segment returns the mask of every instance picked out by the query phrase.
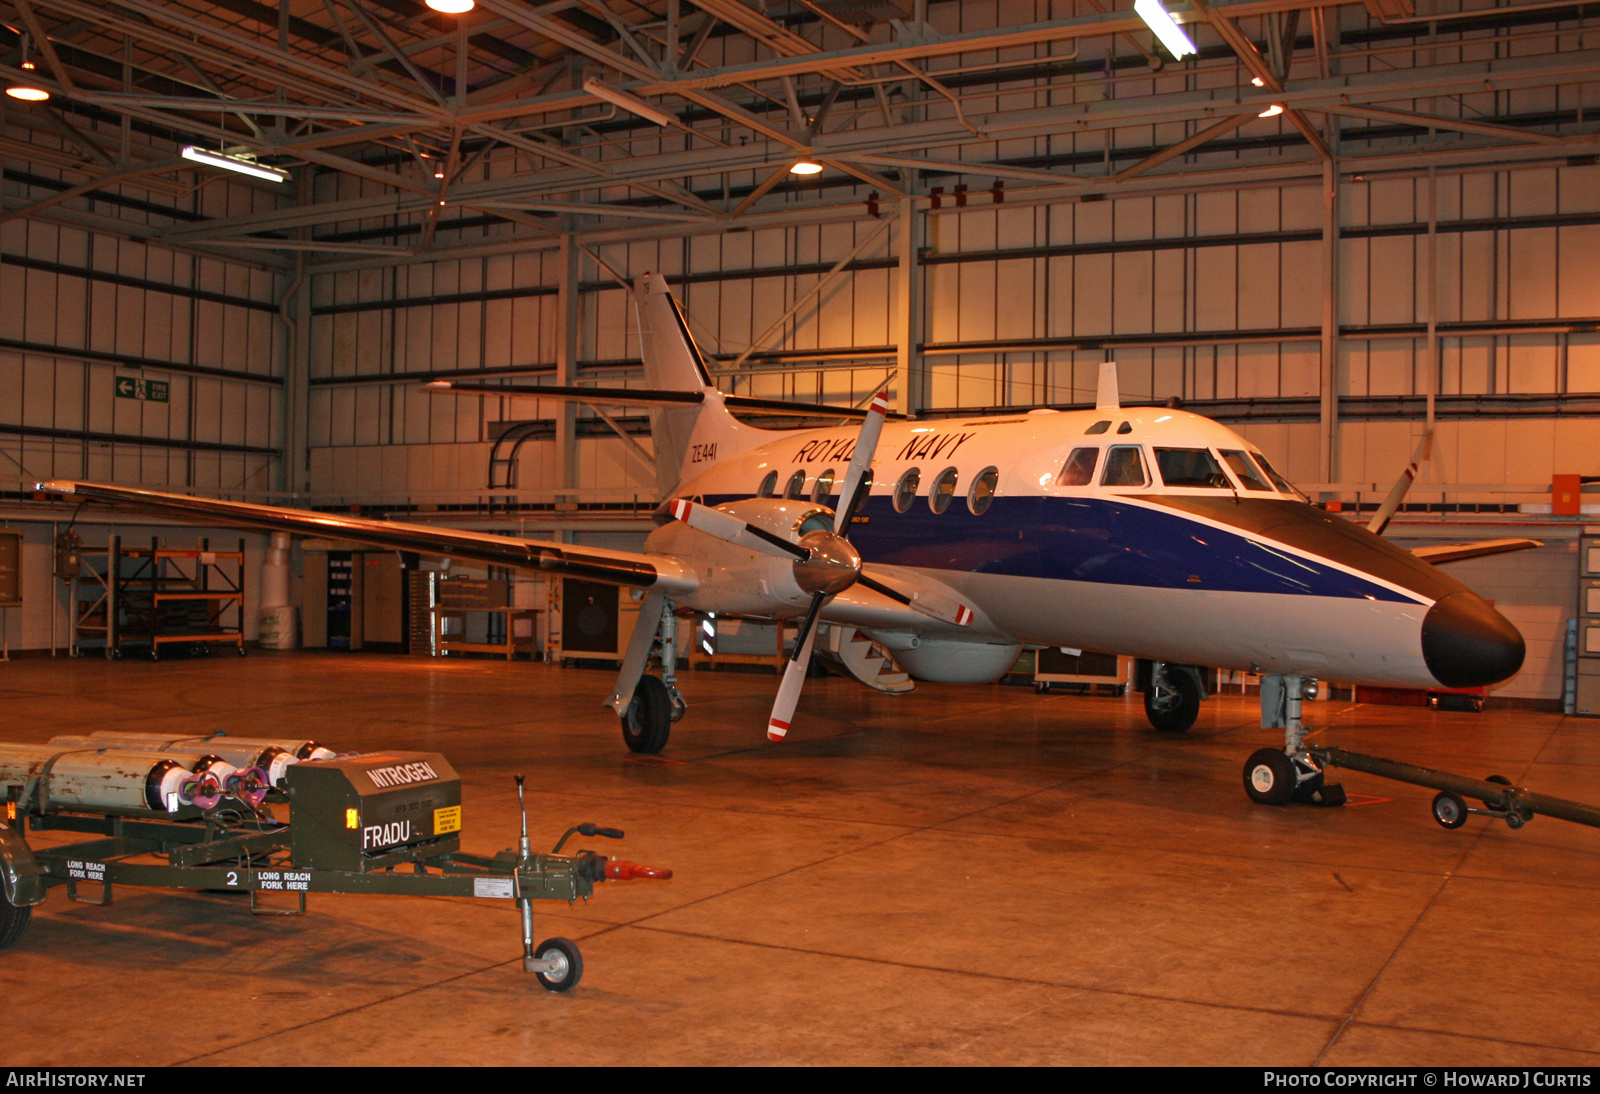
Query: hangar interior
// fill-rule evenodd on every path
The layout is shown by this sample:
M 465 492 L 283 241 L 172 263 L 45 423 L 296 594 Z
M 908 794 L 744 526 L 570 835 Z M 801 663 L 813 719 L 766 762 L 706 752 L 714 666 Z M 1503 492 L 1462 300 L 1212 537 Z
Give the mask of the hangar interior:
M 706 737 L 686 726 L 677 766 L 626 765 L 612 720 L 569 693 L 605 695 L 605 674 L 509 660 L 518 651 L 586 664 L 557 580 L 457 564 L 444 572 L 490 582 L 523 619 L 468 613 L 455 641 L 508 653 L 502 661 L 382 657 L 451 639 L 382 604 L 388 630 L 331 632 L 325 609 L 333 555 L 376 590 L 394 552 L 349 556 L 341 542 L 292 542 L 286 593 L 305 645 L 372 649 L 149 665 L 110 663 L 75 622 L 58 537 L 158 551 L 241 554 L 212 622 L 248 645 L 261 639 L 269 534 L 66 500 L 35 485 L 74 479 L 639 551 L 677 471 L 657 456 L 647 411 L 510 394 L 440 395 L 427 382 L 645 387 L 632 285 L 663 274 L 724 393 L 857 408 L 886 388 L 894 411 L 936 423 L 1094 406 L 1101 363 L 1116 361 L 1125 406 L 1180 405 L 1238 431 L 1317 504 L 1365 524 L 1411 461 L 1418 476 L 1386 535 L 1401 546 L 1527 535 L 1542 546 L 1448 566 L 1522 632 L 1527 659 L 1479 717 L 1382 706 L 1345 692 L 1307 716 L 1433 766 L 1502 764 L 1580 797 L 1600 792 L 1575 716 L 1581 536 L 1595 509 L 1581 479 L 1600 475 L 1600 4 L 1561 0 L 1179 0 L 1166 5 L 1198 50 L 1176 60 L 1128 4 L 1085 0 L 486 0 L 458 15 L 408 0 L 0 0 L 0 520 L 17 538 L 17 601 L 0 610 L 19 740 L 82 728 L 239 718 L 265 733 L 273 713 L 243 696 L 274 691 L 325 736 L 368 748 L 393 740 L 448 752 L 499 814 L 493 836 L 514 838 L 505 776 L 525 764 L 554 770 L 539 792 L 567 811 L 614 805 L 684 863 L 715 873 L 712 838 L 842 857 L 870 831 L 939 858 L 971 837 L 977 858 L 1013 851 L 1068 879 L 1048 899 L 1070 903 L 1072 870 L 1090 870 L 1096 900 L 1128 899 L 1128 916 L 1051 923 L 1048 906 L 969 907 L 1028 882 L 987 860 L 991 889 L 953 889 L 965 910 L 901 899 L 891 914 L 1031 941 L 987 978 L 953 1023 L 874 1005 L 875 1053 L 845 1037 L 860 964 L 874 992 L 961 997 L 962 963 L 906 956 L 880 924 L 863 950 L 833 916 L 871 916 L 880 882 L 861 861 L 785 894 L 758 853 L 740 853 L 723 889 L 619 900 L 619 919 L 574 922 L 612 941 L 594 952 L 637 970 L 673 946 L 759 982 L 761 946 L 780 956 L 773 994 L 804 1008 L 807 943 L 740 933 L 763 901 L 699 924 L 682 907 L 767 883 L 793 932 L 825 919 L 831 1002 L 771 1051 L 698 980 L 683 1013 L 727 1028 L 696 1061 L 931 1061 L 970 1044 L 1035 1062 L 1258 1061 L 1588 1061 L 1600 1050 L 1582 1003 L 1549 983 L 1558 942 L 1529 926 L 1546 912 L 1572 938 L 1589 933 L 1597 845 L 1577 829 L 1459 836 L 1368 818 L 1422 800 L 1402 793 L 1369 808 L 1261 815 L 1239 794 L 1234 765 L 1258 730 L 1253 699 L 1218 696 L 1188 743 L 1151 739 L 1122 701 L 928 685 L 913 702 L 828 681 L 805 700 L 820 728 L 795 761 L 750 759 L 775 682 L 755 674 L 704 675 Z M 1491 1007 L 1425 1015 L 1457 930 L 1501 890 L 1517 911 L 1509 938 L 1464 942 L 1483 963 L 1513 962 L 1532 1017 L 1497 1029 Z M 149 898 L 153 951 L 261 946 L 262 972 L 296 977 L 296 1013 L 334 1044 L 363 1021 L 321 1006 L 278 933 L 256 937 Z M 1117 892 L 1122 851 L 1186 894 L 1226 881 L 1249 907 L 1286 907 L 1227 940 L 1215 907 L 1211 932 L 1147 933 L 1165 888 Z M 0 961 L 0 984 L 76 963 L 137 918 L 96 911 L 87 935 L 55 901 L 32 930 L 60 929 L 71 944 Z M 449 907 L 392 930 L 357 897 L 310 947 L 401 945 L 408 930 L 450 948 Z M 375 1008 L 467 976 L 487 958 L 456 951 L 363 993 Z M 485 1059 L 534 1061 L 556 1012 L 521 993 L 514 1048 L 488 1037 Z M 621 1021 L 672 1002 L 671 975 L 657 970 L 632 1002 L 614 979 L 594 1016 Z M 129 1031 L 104 1033 L 82 1059 L 41 1026 L 39 1062 L 139 1060 Z M 503 1034 L 515 980 L 494 964 L 464 990 Z M 1073 1012 L 1072 991 L 1096 993 L 1091 1035 L 1032 1019 L 1008 1042 L 1003 1014 Z M 1296 935 L 1332 980 L 1318 1004 L 1254 988 L 1245 968 L 1318 991 Z M 1211 1024 L 1192 1044 L 1173 1045 L 1156 1032 L 1182 1012 Z M 1026 744 L 995 742 L 962 718 L 1013 718 Z M 929 800 L 873 799 L 883 779 L 929 781 Z M 1144 936 L 1172 976 L 1119 961 Z M 742 645 L 730 627 L 724 647 L 758 663 L 772 634 Z M 1382 890 L 1382 914 L 1323 903 Z M 1078 816 L 1104 807 L 1133 826 L 1117 835 Z M 1202 848 L 1195 833 L 1248 848 L 1234 858 Z M 984 783 L 971 813 L 953 769 Z M 117 933 L 115 959 L 140 968 L 139 948 Z M 644 1044 L 672 1036 L 659 1014 L 641 1027 Z M 904 885 L 938 885 L 936 871 L 906 867 Z M 1316 951 L 1325 925 L 1342 953 Z M 830 423 L 800 413 L 767 425 Z M 237 1030 L 205 1051 L 249 1043 Z

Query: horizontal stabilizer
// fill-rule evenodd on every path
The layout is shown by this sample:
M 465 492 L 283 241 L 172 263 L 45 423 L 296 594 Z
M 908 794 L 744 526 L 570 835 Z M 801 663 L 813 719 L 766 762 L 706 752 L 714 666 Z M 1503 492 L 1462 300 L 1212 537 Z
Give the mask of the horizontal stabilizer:
M 613 406 L 670 406 L 703 403 L 706 393 L 673 390 L 556 386 L 516 386 L 450 381 L 436 381 L 422 385 L 421 390 L 428 393 L 476 396 L 535 398 Z M 868 415 L 868 409 L 730 395 L 723 395 L 722 402 L 728 410 L 746 414 L 863 419 Z
M 1508 538 L 1455 544 L 1431 545 L 1411 548 L 1411 553 L 1420 559 L 1435 564 L 1506 553 L 1545 546 L 1541 541 L 1524 538 Z

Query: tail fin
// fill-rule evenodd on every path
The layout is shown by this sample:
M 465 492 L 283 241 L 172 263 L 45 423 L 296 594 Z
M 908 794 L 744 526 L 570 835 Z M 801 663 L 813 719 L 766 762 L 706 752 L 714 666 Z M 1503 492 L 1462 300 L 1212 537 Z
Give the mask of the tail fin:
M 653 389 L 705 392 L 702 404 L 679 407 L 654 407 L 650 410 L 658 486 L 663 497 L 669 498 L 683 476 L 685 462 L 694 444 L 696 470 L 770 439 L 772 434 L 743 425 L 728 412 L 711 376 L 704 357 L 688 327 L 684 313 L 660 274 L 648 273 L 637 280 L 635 290 L 642 359 L 647 383 Z

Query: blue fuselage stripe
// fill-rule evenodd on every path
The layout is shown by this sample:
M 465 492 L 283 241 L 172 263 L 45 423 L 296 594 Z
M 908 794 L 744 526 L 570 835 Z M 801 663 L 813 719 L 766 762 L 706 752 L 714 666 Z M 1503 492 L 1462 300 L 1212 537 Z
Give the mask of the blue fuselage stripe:
M 888 496 L 872 496 L 863 507 L 849 537 L 865 562 L 940 570 L 1145 587 L 1301 595 L 1415 603 L 1426 599 L 1278 548 L 1258 539 L 1193 520 L 1178 512 L 1153 509 L 1113 497 L 998 497 L 981 517 L 970 513 L 962 497 L 953 498 L 945 514 L 932 514 L 925 497 L 919 497 L 907 513 L 896 513 Z M 735 498 L 707 498 L 716 505 Z

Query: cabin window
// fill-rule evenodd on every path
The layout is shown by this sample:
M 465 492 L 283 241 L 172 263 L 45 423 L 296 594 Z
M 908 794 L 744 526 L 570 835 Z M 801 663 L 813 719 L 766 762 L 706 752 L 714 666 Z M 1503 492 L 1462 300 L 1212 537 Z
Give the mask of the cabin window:
M 1116 431 L 1119 434 L 1128 434 L 1132 432 L 1132 428 L 1130 422 L 1126 421 L 1122 421 L 1119 425 Z
M 1101 482 L 1101 486 L 1118 487 L 1143 487 L 1149 483 L 1140 446 L 1115 446 L 1108 450 Z
M 1086 486 L 1092 484 L 1095 468 L 1099 454 L 1099 449 L 1095 447 L 1082 447 L 1072 450 L 1057 480 L 1057 486 Z
M 797 500 L 801 498 L 806 478 L 805 470 L 796 470 L 787 483 L 784 496 L 789 499 Z
M 920 480 L 920 469 L 913 467 L 904 472 L 896 485 L 893 496 L 893 504 L 897 513 L 905 513 L 910 509 L 916 496 Z
M 1252 453 L 1255 460 L 1266 473 L 1278 489 L 1283 493 L 1302 497 L 1306 497 L 1276 471 L 1264 455 L 1257 451 Z
M 1095 422 L 1085 430 L 1085 435 L 1096 435 L 1105 433 L 1109 428 L 1111 424 L 1110 420 L 1101 420 Z
M 982 515 L 989 507 L 994 497 L 998 479 L 998 472 L 996 468 L 990 467 L 982 471 L 974 480 L 968 494 L 968 509 L 975 515 Z
M 955 492 L 959 473 L 955 467 L 949 467 L 940 473 L 931 485 L 928 497 L 930 508 L 936 514 L 941 514 L 946 511 Z
M 1163 483 L 1169 487 L 1203 488 L 1208 489 L 1231 489 L 1231 485 L 1217 460 L 1207 448 L 1166 448 L 1158 447 L 1153 450 Z
M 1265 480 L 1244 451 L 1236 450 L 1222 450 L 1221 454 L 1224 461 L 1247 490 L 1271 492 L 1272 488 Z
M 835 469 L 829 468 L 816 479 L 812 494 L 812 502 L 819 504 L 826 503 L 831 494 L 836 475 Z
M 775 492 L 778 479 L 778 472 L 772 469 L 763 479 L 758 489 L 757 494 L 758 497 L 769 498 L 773 496 Z

